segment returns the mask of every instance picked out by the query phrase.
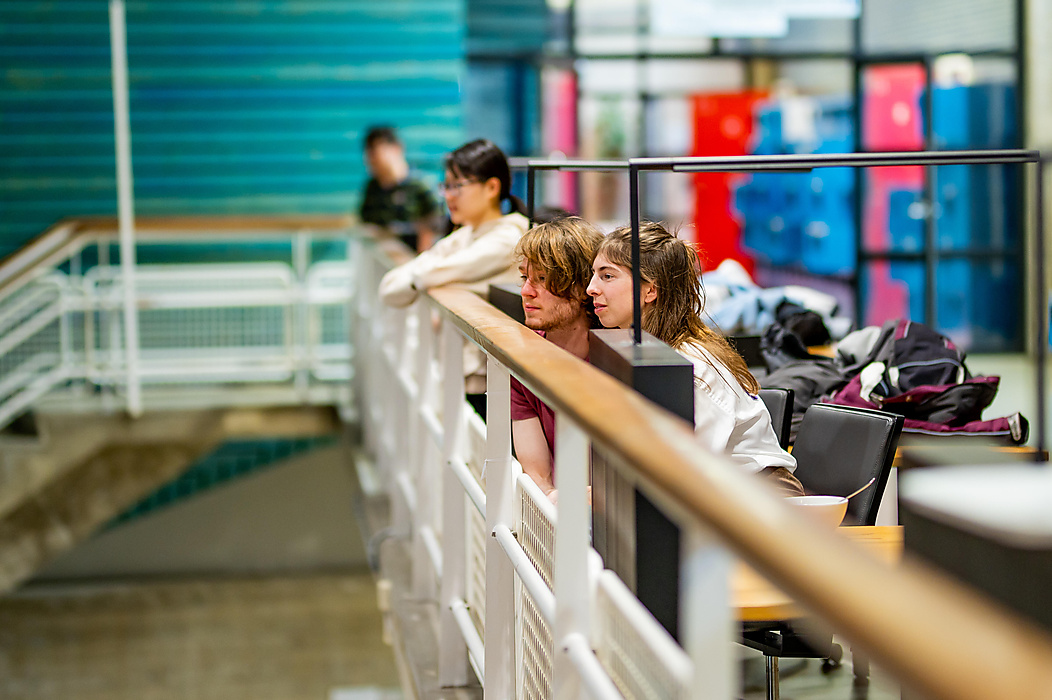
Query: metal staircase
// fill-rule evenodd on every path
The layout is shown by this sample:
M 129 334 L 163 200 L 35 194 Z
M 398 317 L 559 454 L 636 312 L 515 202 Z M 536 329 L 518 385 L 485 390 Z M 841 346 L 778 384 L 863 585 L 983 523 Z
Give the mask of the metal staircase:
M 301 437 L 335 433 L 339 423 L 332 408 L 351 413 L 350 267 L 354 243 L 342 218 L 140 221 L 137 259 L 166 261 L 135 266 L 138 343 L 127 344 L 124 331 L 123 278 L 116 258 L 116 222 L 90 220 L 61 223 L 0 264 L 0 428 L 8 428 L 0 437 L 0 593 L 11 590 L 59 553 L 73 546 L 227 440 L 278 436 Z M 128 389 L 134 382 L 141 391 L 142 416 L 129 417 Z M 26 414 L 33 417 L 37 435 L 19 435 L 8 426 Z
M 339 219 L 320 220 L 326 227 L 260 220 L 234 231 L 229 221 L 214 221 L 214 228 L 202 230 L 201 220 L 169 220 L 143 223 L 138 240 L 138 260 L 164 257 L 165 263 L 136 265 L 135 276 L 138 341 L 130 358 L 124 332 L 123 281 L 120 265 L 109 262 L 116 249 L 116 224 L 74 223 L 59 225 L 0 265 L 0 428 L 49 395 L 67 407 L 92 412 L 120 408 L 132 382 L 142 389 L 145 409 L 211 407 L 235 404 L 338 404 L 349 408 L 350 347 L 347 306 L 351 296 L 350 239 Z

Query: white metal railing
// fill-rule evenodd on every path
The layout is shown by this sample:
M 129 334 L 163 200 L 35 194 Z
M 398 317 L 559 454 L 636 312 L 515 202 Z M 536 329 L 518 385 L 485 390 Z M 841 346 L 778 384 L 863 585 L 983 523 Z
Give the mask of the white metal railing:
M 585 504 L 590 444 L 588 436 L 562 414 L 557 415 L 556 466 L 560 489 L 559 528 L 555 507 L 511 457 L 508 369 L 489 356 L 487 369 L 488 427 L 464 400 L 463 353 L 470 340 L 424 298 L 407 309 L 384 308 L 375 295 L 380 275 L 392 264 L 382 250 L 360 253 L 355 278 L 361 282 L 356 308 L 359 396 L 370 399 L 360 407 L 365 443 L 388 486 L 394 531 L 412 533 L 414 593 L 440 600 L 439 683 L 444 686 L 465 684 L 468 665 L 484 685 L 486 697 L 540 700 L 588 695 L 601 698 L 728 698 L 736 684 L 730 663 L 732 628 L 726 597 L 711 596 L 712 589 L 701 589 L 708 615 L 706 634 L 719 642 L 697 638 L 687 642 L 706 652 L 696 665 L 611 571 L 603 571 L 601 561 L 589 544 L 589 514 Z M 697 555 L 708 554 L 707 578 L 726 576 L 731 558 L 714 552 L 710 539 L 698 533 L 688 540 Z M 695 669 L 707 678 L 704 684 L 693 684 Z
M 719 698 L 737 697 L 736 642 L 740 631 L 730 592 L 733 549 L 909 687 L 936 699 L 1052 695 L 1052 643 L 1046 634 L 1023 625 L 960 587 L 908 561 L 894 571 L 839 535 L 806 522 L 755 481 L 698 448 L 690 427 L 669 417 L 594 368 L 583 367 L 464 290 L 434 290 L 407 309 L 385 308 L 375 296 L 380 277 L 393 263 L 381 247 L 365 242 L 356 259 L 358 288 L 354 320 L 358 392 L 364 444 L 388 490 L 394 532 L 411 533 L 413 586 L 416 597 L 438 601 L 438 675 L 441 686 L 462 686 L 474 672 L 489 698 Z M 681 528 L 679 643 L 670 636 L 590 547 L 587 481 L 591 452 L 616 461 Z M 557 511 L 511 458 L 510 379 L 512 372 L 556 409 L 555 471 L 560 494 Z M 485 426 L 464 400 L 463 350 L 477 346 L 487 352 L 487 420 Z M 559 386 L 535 377 L 539 366 L 557 373 Z
M 176 226 L 145 229 L 138 240 L 138 259 L 160 259 L 156 249 L 163 246 L 165 256 L 189 261 L 177 264 L 138 264 L 134 275 L 138 333 L 130 355 L 124 331 L 124 279 L 119 265 L 109 263 L 117 231 L 64 223 L 0 266 L 0 427 L 48 395 L 60 395 L 65 402 L 121 407 L 132 383 L 144 387 L 146 408 L 162 408 L 174 401 L 185 408 L 196 404 L 303 402 L 350 405 L 351 351 L 348 304 L 353 288 L 350 272 L 351 240 L 346 228 L 311 229 L 285 224 L 268 228 L 264 222 L 253 232 L 233 232 L 224 229 L 183 231 Z M 325 259 L 311 259 L 311 243 L 330 243 Z M 270 389 L 256 394 L 232 390 L 248 387 Z

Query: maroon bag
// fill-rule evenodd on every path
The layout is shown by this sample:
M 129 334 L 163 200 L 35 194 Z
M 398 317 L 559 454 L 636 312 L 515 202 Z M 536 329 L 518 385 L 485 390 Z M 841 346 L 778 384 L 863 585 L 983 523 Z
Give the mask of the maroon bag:
M 903 431 L 912 433 L 935 435 L 957 434 L 1001 438 L 1013 444 L 1025 444 L 1029 433 L 1028 421 L 1018 412 L 1005 417 L 983 420 L 980 413 L 994 400 L 1000 377 L 992 376 L 974 377 L 957 384 L 920 386 L 895 396 L 885 397 L 871 392 L 869 401 L 861 397 L 861 376 L 855 375 L 842 390 L 822 400 L 829 403 L 884 410 L 905 416 Z
M 844 387 L 823 400 L 830 403 L 885 410 L 905 416 L 904 432 L 945 435 L 954 434 L 998 437 L 1015 444 L 1022 444 L 1028 439 L 1028 421 L 1019 413 L 988 420 L 982 420 L 982 412 L 995 399 L 1000 377 L 993 376 L 971 377 L 964 364 L 964 354 L 948 339 L 922 324 L 901 320 L 886 323 L 868 358 L 858 367 L 858 371 Z M 862 375 L 874 362 L 883 364 L 871 367 L 870 382 L 876 380 L 870 391 L 864 392 Z

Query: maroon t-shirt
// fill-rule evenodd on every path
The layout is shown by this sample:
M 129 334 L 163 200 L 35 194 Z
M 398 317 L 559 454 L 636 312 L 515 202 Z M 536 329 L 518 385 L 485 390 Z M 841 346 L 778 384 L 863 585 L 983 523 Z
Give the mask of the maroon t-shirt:
M 552 460 L 554 460 L 555 422 L 555 412 L 543 402 L 531 391 L 515 378 L 510 377 L 510 409 L 512 421 L 524 420 L 532 418 L 539 418 Z
M 555 420 L 555 414 L 553 409 L 543 402 L 531 391 L 515 378 L 510 377 L 511 421 L 531 419 L 535 417 L 539 419 L 549 450 L 553 466 L 554 466 Z M 545 337 L 545 331 L 536 331 L 540 336 Z M 585 362 L 590 361 L 587 356 Z

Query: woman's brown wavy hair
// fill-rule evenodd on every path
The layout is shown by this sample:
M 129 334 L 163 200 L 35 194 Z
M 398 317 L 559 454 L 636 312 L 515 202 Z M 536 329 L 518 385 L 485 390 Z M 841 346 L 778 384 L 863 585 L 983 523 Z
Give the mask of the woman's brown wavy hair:
M 692 245 L 678 238 L 658 222 L 640 222 L 640 272 L 642 280 L 654 284 L 657 294 L 655 301 L 642 309 L 642 329 L 676 349 L 686 344 L 693 344 L 705 350 L 730 371 L 744 390 L 755 395 L 760 387 L 741 356 L 731 347 L 725 338 L 708 327 L 700 318 L 704 308 L 704 298 L 699 276 L 699 265 L 696 251 Z M 631 227 L 622 227 L 607 235 L 598 250 L 611 262 L 631 270 Z

